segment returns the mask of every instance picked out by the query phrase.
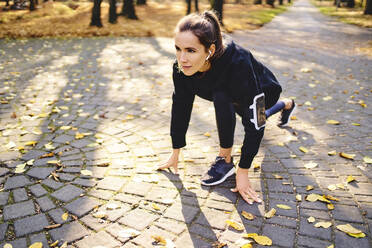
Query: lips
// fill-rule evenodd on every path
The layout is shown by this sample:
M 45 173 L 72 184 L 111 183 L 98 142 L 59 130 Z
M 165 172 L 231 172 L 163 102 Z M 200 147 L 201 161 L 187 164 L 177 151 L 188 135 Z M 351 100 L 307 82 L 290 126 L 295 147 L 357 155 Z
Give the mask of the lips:
M 183 66 L 181 67 L 185 70 L 186 68 L 186 70 L 191 68 L 193 66 Z

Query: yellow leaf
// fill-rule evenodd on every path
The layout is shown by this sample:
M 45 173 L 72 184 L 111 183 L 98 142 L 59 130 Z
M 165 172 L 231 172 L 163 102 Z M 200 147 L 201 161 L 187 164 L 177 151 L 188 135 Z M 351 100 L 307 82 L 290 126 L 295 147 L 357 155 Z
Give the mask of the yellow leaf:
M 274 177 L 277 179 L 283 179 L 283 177 L 277 174 L 274 174 Z
M 339 155 L 344 158 L 348 159 L 353 160 L 355 156 L 355 154 L 349 154 L 342 152 L 340 152 Z
M 92 176 L 93 172 L 92 174 L 92 171 L 88 170 L 81 170 L 81 174 L 85 176 Z
M 307 201 L 314 202 L 318 200 L 321 196 L 317 194 L 311 193 L 313 194 L 308 195 L 306 198 Z
M 32 160 L 28 160 L 26 163 L 26 164 L 32 166 L 30 165 L 34 165 L 33 164 L 35 160 L 36 159 L 30 159 Z
M 61 217 L 63 221 L 66 221 L 67 220 L 69 216 L 68 213 L 64 213 L 64 215 L 63 213 Z
M 302 67 L 301 72 L 305 73 L 309 73 L 312 72 L 312 69 L 307 68 L 303 68 Z
M 280 146 L 284 146 L 284 143 L 282 142 L 278 142 L 277 145 Z
M 256 170 L 260 169 L 261 165 L 260 167 L 260 164 L 256 163 L 253 163 L 253 167 L 255 171 Z
M 329 195 L 324 195 L 324 198 L 329 199 L 327 200 L 339 201 L 339 199 Z
M 338 153 L 334 150 L 329 152 L 328 153 L 329 156 L 333 156 L 337 154 Z
M 59 241 L 60 240 L 56 240 L 54 243 L 50 244 L 50 247 L 54 247 L 58 245 Z
M 298 201 L 302 201 L 302 196 L 299 194 L 296 195 L 296 200 Z
M 334 245 L 333 244 L 327 247 L 328 248 L 334 248 Z
M 327 208 L 330 210 L 333 210 L 334 209 L 334 205 L 332 203 L 328 203 L 330 204 L 327 204 Z
M 126 120 L 130 120 L 134 119 L 134 115 L 129 114 L 126 116 Z
M 312 105 L 310 101 L 307 101 L 303 104 L 306 106 L 311 106 Z
M 105 218 L 107 218 L 107 213 L 103 211 L 99 211 L 95 213 L 93 213 L 93 217 L 100 219 Z
M 299 119 L 295 116 L 291 116 L 290 119 L 292 120 L 296 120 Z
M 47 161 L 47 164 L 57 164 L 61 161 L 57 160 L 51 160 Z
M 367 156 L 365 156 L 364 158 L 363 156 L 363 161 L 368 164 L 372 164 L 372 158 L 371 158 Z
M 44 245 L 40 242 L 37 242 L 29 246 L 29 248 L 42 248 L 43 246 Z
M 13 246 L 11 244 L 7 243 L 2 247 L 5 248 L 13 248 Z
M 160 210 L 160 208 L 157 204 L 153 203 L 152 204 L 153 209 L 158 210 Z
M 35 146 L 37 143 L 37 141 L 28 141 L 30 142 L 26 142 L 25 145 L 26 146 Z
M 355 234 L 351 233 L 347 233 L 348 235 L 356 238 L 362 238 L 366 236 L 362 231 L 361 233 Z
M 319 196 L 318 199 L 320 201 L 328 203 L 331 203 L 324 195 L 323 196 Z
M 255 242 L 256 242 L 261 245 L 267 246 L 271 246 L 272 244 L 272 240 L 266 236 L 255 236 L 254 238 Z
M 272 208 L 269 212 L 265 213 L 264 216 L 266 218 L 272 218 L 276 213 L 276 209 L 274 208 Z
M 360 126 L 362 124 L 356 123 L 352 123 L 352 125 L 356 126 Z
M 348 183 L 352 182 L 356 180 L 352 175 L 349 175 L 346 180 L 347 184 Z
M 329 120 L 328 119 L 327 124 L 338 125 L 340 124 L 340 122 L 336 120 Z
M 211 137 L 211 134 L 208 132 L 207 132 L 203 134 L 205 135 L 203 136 L 210 137 Z
M 306 167 L 304 168 L 310 169 L 314 168 L 318 166 L 318 164 L 313 162 L 309 162 L 311 163 L 308 163 L 304 165 Z
M 80 139 L 84 138 L 84 134 L 82 133 L 76 132 L 75 135 L 75 139 Z
M 51 141 L 50 143 L 44 145 L 44 147 L 48 150 L 52 150 L 56 148 L 52 145 Z
M 242 247 L 241 245 L 241 248 L 252 248 L 252 244 L 248 243 L 246 245 L 245 243 Z
M 253 238 L 259 236 L 257 233 L 247 233 L 242 236 L 245 238 Z
M 247 219 L 250 220 L 252 220 L 256 217 L 254 215 L 248 212 L 244 211 L 242 211 L 242 216 Z
M 328 228 L 333 224 L 330 222 L 319 222 L 314 225 L 314 226 L 318 228 L 320 227 L 324 228 Z
M 300 146 L 299 149 L 301 152 L 306 153 L 308 152 L 308 149 L 302 146 Z
M 362 231 L 356 228 L 349 224 L 346 224 L 342 225 L 337 225 L 336 228 L 341 231 L 347 233 L 355 234 L 362 233 Z
M 341 189 L 345 189 L 344 184 L 340 183 L 339 183 L 335 185 L 337 186 L 337 187 Z
M 310 217 L 306 220 L 310 223 L 311 223 L 315 222 L 315 218 L 311 216 L 312 217 Z
M 315 186 L 310 185 L 307 185 L 306 190 L 309 191 L 315 188 L 313 187 Z
M 337 186 L 334 184 L 330 185 L 327 187 L 330 191 L 333 191 L 337 189 Z
M 167 244 L 166 240 L 162 237 L 158 235 L 153 235 L 155 236 L 151 236 L 155 241 L 157 243 L 162 245 L 166 245 Z
M 63 130 L 68 130 L 72 128 L 71 126 L 61 126 L 60 129 Z
M 282 204 L 277 204 L 276 206 L 279 208 L 283 209 L 288 210 L 292 209 L 290 206 Z
M 239 223 L 229 220 L 226 220 L 226 222 L 228 225 L 236 230 L 240 231 L 244 230 L 244 226 Z

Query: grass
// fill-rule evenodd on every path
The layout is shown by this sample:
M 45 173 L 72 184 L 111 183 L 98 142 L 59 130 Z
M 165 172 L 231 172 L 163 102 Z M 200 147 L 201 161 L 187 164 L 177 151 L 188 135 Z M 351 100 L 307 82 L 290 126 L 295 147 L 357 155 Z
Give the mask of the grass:
M 178 20 L 186 14 L 186 5 L 184 0 L 165 0 L 161 1 L 153 0 L 148 0 L 146 6 L 136 6 L 136 13 L 140 20 L 130 20 L 119 16 L 117 24 L 110 24 L 108 21 L 108 3 L 104 1 L 101 5 L 101 17 L 104 27 L 100 28 L 89 26 L 91 16 L 92 2 L 85 1 L 73 2 L 71 0 L 67 2 L 51 2 L 41 3 L 36 11 L 31 12 L 27 10 L 11 11 L 0 11 L 0 38 L 52 37 L 79 37 L 102 36 L 135 36 L 139 37 L 148 36 L 153 36 L 172 37 L 174 28 Z M 253 0 L 247 1 L 243 1 L 245 4 L 233 4 L 228 2 L 224 4 L 224 29 L 229 32 L 241 29 L 256 29 L 272 20 L 275 15 L 284 12 L 289 5 L 278 6 L 275 8 L 263 5 L 252 5 Z M 207 10 L 210 6 L 207 0 L 202 0 L 199 4 L 200 11 Z M 72 3 L 79 6 L 75 9 L 69 7 Z M 0 2 L 0 9 L 5 6 L 5 2 Z M 117 11 L 121 11 L 121 5 L 118 5 Z
M 343 7 L 337 8 L 337 7 L 333 5 L 333 0 L 329 1 L 330 0 L 324 1 L 326 0 L 318 1 L 314 0 L 312 1 L 315 6 L 319 8 L 320 12 L 321 12 L 326 15 L 335 17 L 339 19 L 341 21 L 345 23 L 357 25 L 362 27 L 371 28 L 372 26 L 372 15 L 365 15 L 363 14 L 364 10 L 364 6 L 361 6 L 360 2 L 356 1 L 355 6 L 355 8 L 351 8 Z

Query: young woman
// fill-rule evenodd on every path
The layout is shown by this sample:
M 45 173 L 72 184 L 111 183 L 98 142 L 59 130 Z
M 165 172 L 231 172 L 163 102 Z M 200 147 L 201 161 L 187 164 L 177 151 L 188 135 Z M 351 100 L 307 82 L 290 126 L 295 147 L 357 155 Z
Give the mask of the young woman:
M 173 151 L 167 162 L 158 168 L 163 169 L 173 167 L 176 173 L 178 164 L 180 149 L 186 145 L 185 137 L 188 127 L 195 95 L 214 103 L 217 126 L 220 144 L 220 150 L 216 159 L 201 181 L 202 185 L 216 185 L 221 183 L 228 177 L 236 173 L 236 187 L 231 191 L 240 193 L 243 199 L 250 204 L 262 201 L 252 188 L 248 178 L 248 171 L 254 158 L 258 151 L 264 132 L 264 126 L 266 118 L 282 110 L 278 126 L 284 126 L 288 124 L 291 114 L 296 106 L 293 100 L 286 99 L 278 101 L 281 91 L 281 87 L 272 72 L 254 58 L 250 52 L 236 44 L 227 37 L 222 37 L 220 25 L 216 16 L 213 12 L 207 11 L 201 14 L 191 14 L 181 19 L 177 25 L 175 32 L 175 44 L 177 61 L 173 64 L 173 78 L 174 86 L 171 123 L 171 134 Z M 235 113 L 239 114 L 242 118 L 245 134 L 243 145 L 241 149 L 241 158 L 236 171 L 231 157 L 236 119 Z

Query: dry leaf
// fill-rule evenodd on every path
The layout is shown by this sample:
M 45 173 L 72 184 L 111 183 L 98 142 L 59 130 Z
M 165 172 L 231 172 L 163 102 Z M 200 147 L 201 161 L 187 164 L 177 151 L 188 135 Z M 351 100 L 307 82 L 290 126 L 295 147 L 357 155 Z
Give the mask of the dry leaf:
M 312 194 L 306 196 L 306 200 L 312 202 L 314 202 L 318 200 L 321 196 L 317 194 L 312 193 Z
M 340 183 L 336 184 L 337 187 L 341 189 L 345 189 L 345 188 L 344 184 Z
M 340 124 L 340 122 L 336 120 L 329 120 L 328 119 L 327 124 L 338 125 Z
M 114 203 L 109 203 L 106 205 L 106 209 L 109 210 L 113 210 L 121 208 L 118 204 Z
M 327 204 L 327 208 L 330 210 L 334 210 L 334 205 L 332 203 L 328 203 L 330 204 Z
M 256 170 L 260 169 L 261 165 L 260 167 L 260 164 L 256 163 L 253 163 L 253 169 Z
M 301 72 L 305 73 L 309 73 L 313 71 L 312 70 L 308 68 L 303 68 L 302 67 Z
M 312 217 L 310 217 L 307 219 L 308 223 L 312 223 L 315 222 L 315 218 L 311 216 Z
M 281 209 L 289 210 L 292 209 L 290 206 L 283 204 L 277 204 L 276 206 Z
M 302 196 L 299 194 L 296 195 L 296 200 L 298 201 L 302 201 Z
M 337 154 L 336 150 L 335 150 L 328 152 L 329 157 L 330 156 L 333 156 Z
M 66 241 L 58 248 L 67 248 L 67 246 L 68 242 Z
M 327 247 L 328 248 L 334 248 L 334 245 L 333 244 Z
M 319 196 L 318 199 L 320 201 L 328 203 L 331 203 L 324 195 L 323 196 Z
M 313 187 L 315 186 L 310 185 L 307 185 L 306 190 L 309 191 L 315 188 Z
M 356 123 L 350 123 L 355 126 L 360 126 L 362 124 Z
M 254 215 L 248 212 L 244 211 L 242 211 L 242 216 L 247 219 L 250 220 L 252 220 L 256 217 Z
M 274 208 L 272 208 L 269 212 L 265 213 L 264 216 L 266 218 L 272 218 L 276 213 L 276 209 Z
M 81 174 L 85 176 L 92 176 L 93 172 L 92 174 L 92 171 L 88 170 L 81 170 Z
M 48 153 L 47 153 L 39 157 L 39 158 L 43 158 L 52 157 L 54 156 L 54 153 L 52 152 Z
M 203 134 L 205 135 L 203 136 L 210 137 L 211 137 L 211 134 L 208 132 L 207 132 Z
M 292 120 L 296 120 L 299 119 L 295 116 L 291 116 L 290 119 Z
M 283 177 L 277 174 L 274 174 L 274 177 L 277 179 L 283 179 Z
M 367 156 L 365 156 L 364 158 L 363 156 L 363 161 L 368 164 L 372 164 L 372 158 L 371 158 Z
M 252 248 L 252 244 L 248 243 L 247 243 L 243 245 L 242 244 L 241 248 Z
M 7 243 L 2 247 L 5 248 L 13 248 L 13 246 L 11 244 Z
M 334 184 L 330 185 L 327 187 L 330 191 L 333 191 L 337 189 L 337 186 Z
M 54 247 L 58 245 L 59 241 L 60 240 L 56 240 L 54 243 L 50 244 L 50 247 Z
M 355 234 L 362 233 L 362 231 L 356 228 L 349 224 L 346 224 L 342 225 L 337 225 L 336 228 L 341 231 L 347 233 Z
M 257 233 L 247 233 L 242 236 L 245 238 L 253 238 L 259 236 Z
M 347 233 L 348 235 L 356 238 L 362 238 L 366 236 L 362 231 L 361 233 L 355 234 L 351 233 Z
M 278 146 L 282 146 L 283 148 L 284 144 L 283 142 L 278 142 L 277 144 Z
M 29 246 L 29 248 L 42 248 L 43 246 L 44 245 L 40 242 L 37 242 Z
M 66 221 L 68 219 L 69 215 L 68 213 L 64 213 L 64 215 L 63 213 L 61 217 L 63 221 Z
M 299 150 L 304 153 L 308 153 L 308 149 L 302 146 L 301 147 L 300 145 Z
M 271 246 L 272 245 L 272 241 L 269 237 L 265 236 L 256 236 L 252 239 L 256 240 L 254 241 L 261 245 L 267 246 Z
M 100 219 L 107 218 L 108 216 L 106 212 L 102 211 L 97 211 L 99 212 L 93 213 L 93 217 Z
M 39 142 L 35 141 L 28 141 L 30 142 L 26 142 L 25 145 L 26 146 L 34 146 Z
M 166 245 L 167 244 L 166 240 L 162 237 L 158 235 L 153 235 L 155 236 L 151 236 L 155 241 L 157 243 L 162 245 Z
M 342 152 L 340 152 L 339 155 L 344 158 L 348 159 L 353 160 L 355 156 L 355 154 L 349 154 Z
M 349 175 L 346 180 L 347 184 L 348 183 L 352 182 L 356 180 L 352 175 Z
M 52 150 L 56 148 L 52 145 L 52 143 L 51 142 L 44 145 L 44 147 L 48 150 Z
M 329 200 L 338 201 L 339 201 L 339 199 L 329 195 L 324 195 L 323 197 Z
M 310 169 L 314 168 L 318 166 L 318 164 L 313 162 L 310 162 L 304 165 L 306 167 L 304 168 Z
M 314 226 L 318 228 L 320 227 L 324 228 L 328 228 L 333 224 L 330 222 L 319 222 L 314 225 Z
M 140 232 L 134 229 L 127 229 L 119 231 L 118 236 L 122 238 L 128 238 L 135 237 L 141 234 Z
M 228 220 L 226 220 L 226 222 L 228 225 L 236 230 L 240 231 L 244 230 L 244 226 L 241 224 L 234 221 Z
M 222 243 L 218 241 L 215 241 L 212 245 L 213 248 L 222 248 L 226 246 L 228 245 L 226 243 Z
M 68 130 L 72 128 L 71 126 L 61 126 L 60 129 L 63 130 Z
M 33 164 L 35 160 L 36 159 L 30 159 L 32 160 L 28 160 L 26 163 L 26 165 L 30 165 L 29 166 L 33 165 Z
M 58 223 L 56 224 L 50 225 L 43 227 L 46 229 L 53 229 L 61 226 L 62 225 Z
M 153 209 L 158 211 L 159 209 L 160 211 L 160 208 L 157 204 L 153 203 L 152 202 L 152 207 Z

